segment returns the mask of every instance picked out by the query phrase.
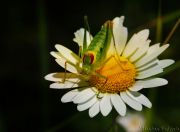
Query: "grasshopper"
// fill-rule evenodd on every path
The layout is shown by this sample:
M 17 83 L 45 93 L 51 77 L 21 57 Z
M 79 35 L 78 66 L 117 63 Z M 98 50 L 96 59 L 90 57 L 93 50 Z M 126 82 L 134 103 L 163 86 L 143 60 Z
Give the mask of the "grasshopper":
M 89 75 L 96 75 L 105 79 L 106 79 L 105 84 L 108 78 L 96 72 L 96 70 L 102 67 L 102 65 L 106 63 L 109 59 L 105 59 L 107 58 L 107 53 L 109 46 L 110 48 L 111 39 L 113 39 L 113 35 L 112 31 L 113 29 L 113 25 L 112 21 L 106 21 L 103 25 L 100 30 L 94 37 L 88 47 L 86 40 L 87 42 L 86 30 L 88 29 L 90 35 L 90 33 L 89 26 L 87 21 L 87 17 L 85 17 L 85 26 L 84 33 L 83 46 L 81 47 L 79 47 L 79 56 L 81 59 L 82 64 L 82 68 L 78 70 L 80 71 L 79 74 L 84 78 L 88 80 L 86 77 L 89 77 Z M 72 65 L 70 62 L 66 62 L 65 65 L 65 73 L 64 78 L 66 78 L 66 64 L 68 63 Z M 111 55 L 110 59 L 112 57 Z
M 93 39 L 88 47 L 87 48 L 86 35 L 86 27 L 84 33 L 83 49 L 80 48 L 80 53 L 82 61 L 82 68 L 81 73 L 82 75 L 86 75 L 93 74 L 101 77 L 106 79 L 105 84 L 107 80 L 107 78 L 103 76 L 98 73 L 96 73 L 96 70 L 100 68 L 102 65 L 102 64 L 106 62 L 105 58 L 106 58 L 108 48 L 109 48 L 111 42 L 112 36 L 112 30 L 113 26 L 111 21 L 106 21 L 99 32 L 97 33 Z M 88 19 L 85 16 L 85 22 L 88 28 L 89 26 L 86 20 Z M 100 92 L 98 92 L 96 96 L 100 99 L 102 97 L 99 97 Z M 90 34 L 90 29 L 89 32 Z
M 86 35 L 86 27 L 85 29 L 84 36 L 83 49 L 80 50 L 80 53 L 82 61 L 82 69 L 81 73 L 86 75 L 89 74 L 93 73 L 97 70 L 96 69 L 100 68 L 100 65 L 101 67 L 104 62 L 105 64 L 105 60 L 107 52 L 107 51 L 110 45 L 112 36 L 112 22 L 110 21 L 106 21 L 99 32 L 97 33 L 93 39 L 88 47 L 87 48 Z M 89 27 L 88 25 L 87 27 Z

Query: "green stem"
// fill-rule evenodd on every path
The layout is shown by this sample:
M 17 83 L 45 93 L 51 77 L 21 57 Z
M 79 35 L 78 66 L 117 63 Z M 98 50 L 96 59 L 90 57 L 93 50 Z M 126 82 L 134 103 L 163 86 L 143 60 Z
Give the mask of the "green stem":
M 112 132 L 113 130 L 114 128 L 115 130 L 114 126 L 115 128 L 117 124 L 116 121 L 116 119 L 118 115 L 117 113 L 112 112 L 111 117 L 112 122 L 111 122 L 110 126 L 107 126 L 109 127 L 104 130 L 106 132 Z M 118 129 L 117 127 L 116 130 L 117 129 Z
M 180 22 L 180 18 L 179 18 L 174 26 L 169 34 L 166 39 L 163 43 L 164 44 L 168 43 L 170 39 L 174 33 L 175 31 L 178 27 Z
M 156 32 L 156 42 L 160 42 L 162 38 L 162 22 L 161 9 L 161 0 L 159 0 L 159 4 L 158 13 L 157 21 Z
M 45 86 L 44 75 L 48 73 L 48 56 L 49 54 L 47 50 L 47 27 L 46 23 L 45 8 L 44 1 L 42 0 L 38 0 L 37 7 L 37 13 L 38 17 L 37 19 L 38 27 L 38 32 L 37 37 L 38 35 L 39 52 L 40 71 L 40 77 L 39 75 L 40 81 L 40 87 L 41 103 L 42 123 L 43 127 L 42 125 L 43 132 L 46 129 L 47 125 L 47 112 L 48 108 L 47 103 L 48 105 L 47 101 L 48 89 L 46 85 Z
M 162 24 L 161 9 L 161 0 L 159 0 L 158 16 L 157 20 L 156 33 L 156 41 L 159 42 L 161 41 L 162 35 Z M 146 126 L 144 127 L 149 128 L 151 127 L 153 123 L 154 114 L 155 106 L 153 109 L 149 110 L 147 110 L 145 114 L 146 118 Z M 149 91 L 149 95 L 148 96 L 150 99 L 153 105 L 154 103 L 155 105 L 155 102 L 157 94 L 157 90 L 156 89 L 152 89 L 154 90 Z
M 38 39 L 40 54 L 40 63 L 41 73 L 42 75 L 46 73 L 48 70 L 48 54 L 49 56 L 47 49 L 48 49 L 47 46 L 47 26 L 46 22 L 45 9 L 43 0 L 39 0 L 38 3 L 38 10 L 37 8 L 38 14 Z

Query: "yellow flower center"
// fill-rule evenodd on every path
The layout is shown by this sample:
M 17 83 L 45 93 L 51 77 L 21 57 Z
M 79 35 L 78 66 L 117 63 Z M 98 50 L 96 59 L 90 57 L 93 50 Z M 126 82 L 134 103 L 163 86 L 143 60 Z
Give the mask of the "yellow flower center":
M 93 75 L 91 76 L 89 81 L 91 86 L 93 86 L 97 88 L 98 90 L 99 91 L 103 93 L 118 93 L 126 90 L 134 84 L 135 80 L 136 70 L 134 65 L 129 61 L 126 58 L 122 57 L 116 58 L 118 57 L 112 57 L 108 60 L 107 60 L 103 66 L 104 67 L 102 67 L 96 71 L 97 75 Z

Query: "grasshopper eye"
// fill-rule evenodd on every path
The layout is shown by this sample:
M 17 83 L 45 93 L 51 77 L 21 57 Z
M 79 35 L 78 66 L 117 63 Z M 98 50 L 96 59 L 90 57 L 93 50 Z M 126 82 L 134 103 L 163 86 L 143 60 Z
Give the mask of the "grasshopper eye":
M 94 61 L 94 55 L 91 53 L 85 53 L 83 56 L 83 63 L 86 64 L 92 64 Z

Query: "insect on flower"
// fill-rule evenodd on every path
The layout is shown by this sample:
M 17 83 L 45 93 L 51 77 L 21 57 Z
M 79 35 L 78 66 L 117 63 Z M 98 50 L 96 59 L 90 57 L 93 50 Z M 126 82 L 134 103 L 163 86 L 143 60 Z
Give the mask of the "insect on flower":
M 168 48 L 169 44 L 162 45 L 161 47 L 159 43 L 150 46 L 150 41 L 148 38 L 149 34 L 149 30 L 145 29 L 133 35 L 131 39 L 127 42 L 128 33 L 127 28 L 123 26 L 124 16 L 120 17 L 116 17 L 111 22 L 110 20 L 105 22 L 98 33 L 93 38 L 88 29 L 89 28 L 82 28 L 76 31 L 74 40 L 79 46 L 79 56 L 70 50 L 63 46 L 58 44 L 55 46 L 58 52 L 51 52 L 51 55 L 55 57 L 57 63 L 69 72 L 60 73 L 62 72 L 49 74 L 44 78 L 55 83 L 50 85 L 50 88 L 62 89 L 73 88 L 73 89 L 65 94 L 60 100 L 65 103 L 70 102 L 77 104 L 77 110 L 82 111 L 89 109 L 89 116 L 92 117 L 96 116 L 100 111 L 103 116 L 107 116 L 111 111 L 113 106 L 122 117 L 126 114 L 126 107 L 125 103 L 135 110 L 140 111 L 142 110 L 142 104 L 150 109 L 152 105 L 147 97 L 140 93 L 138 91 L 144 88 L 151 88 L 165 85 L 168 83 L 166 79 L 154 77 L 158 74 L 162 73 L 164 68 L 174 63 L 174 61 L 170 59 L 159 60 L 157 57 L 165 50 Z M 87 27 L 89 27 L 87 23 Z
M 93 39 L 89 45 L 88 46 L 85 46 L 87 42 L 86 41 L 86 34 L 85 34 L 83 46 L 83 50 L 79 52 L 82 56 L 82 69 L 80 73 L 83 75 L 90 75 L 88 79 L 93 75 L 98 76 L 102 78 L 107 78 L 96 71 L 101 68 L 103 64 L 105 64 L 108 59 L 106 61 L 105 57 L 106 58 L 108 48 L 109 48 L 112 36 L 112 23 L 111 21 L 107 21 L 102 27 L 101 29 Z

